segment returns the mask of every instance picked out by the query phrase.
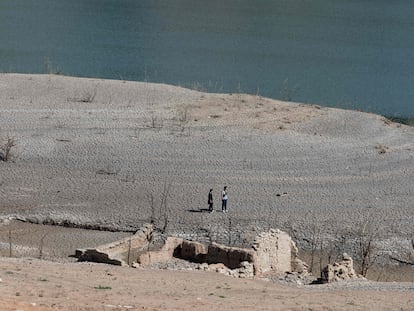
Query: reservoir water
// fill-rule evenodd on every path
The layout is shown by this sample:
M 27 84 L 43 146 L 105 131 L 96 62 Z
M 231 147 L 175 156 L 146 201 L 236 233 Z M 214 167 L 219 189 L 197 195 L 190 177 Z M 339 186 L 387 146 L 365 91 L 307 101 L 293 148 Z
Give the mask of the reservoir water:
M 0 0 L 0 72 L 15 72 L 34 73 L 59 72 L 68 75 L 168 83 L 215 92 L 241 92 L 288 100 L 375 112 L 385 115 L 403 117 L 414 117 L 414 2 L 401 0 L 208 0 Z

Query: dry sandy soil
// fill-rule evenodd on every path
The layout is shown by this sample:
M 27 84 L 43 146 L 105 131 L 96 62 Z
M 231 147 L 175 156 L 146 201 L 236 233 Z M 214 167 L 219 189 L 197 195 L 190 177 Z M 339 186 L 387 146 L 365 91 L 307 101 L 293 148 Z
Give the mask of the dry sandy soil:
M 210 272 L 144 270 L 89 263 L 65 264 L 28 259 L 0 259 L 1 270 L 0 297 L 0 310 L 5 311 L 14 311 L 19 310 L 32 311 L 71 310 L 100 310 L 218 310 L 396 310 L 403 311 L 414 310 L 414 284 L 386 284 L 374 285 L 364 282 L 351 285 L 337 285 L 332 288 L 328 285 L 297 287 L 276 284 L 263 280 L 248 280 L 236 279 Z
M 410 251 L 414 219 L 414 128 L 393 123 L 378 115 L 284 102 L 244 94 L 209 94 L 166 85 L 45 75 L 0 74 L 0 136 L 3 142 L 8 136 L 15 140 L 11 161 L 0 163 L 0 256 L 41 257 L 55 262 L 17 259 L 1 259 L 1 310 L 51 310 L 126 310 L 130 306 L 137 310 L 227 309 L 310 310 L 414 310 L 412 283 L 354 285 L 343 288 L 293 288 L 258 280 L 236 280 L 208 273 L 133 270 L 89 264 L 75 264 L 70 256 L 76 249 L 108 242 L 129 234 L 152 218 L 162 227 L 167 219 L 168 233 L 194 239 L 240 245 L 248 244 L 257 233 L 272 227 L 288 231 L 301 249 L 308 247 L 312 235 L 341 241 L 341 251 L 355 252 L 355 237 L 363 231 L 376 235 L 379 258 L 406 258 Z M 204 213 L 208 189 L 214 188 L 216 210 L 220 209 L 218 195 L 224 184 L 229 188 L 229 213 Z M 88 228 L 106 228 L 117 232 L 108 232 L 44 226 L 8 221 L 18 219 L 35 223 L 63 224 Z M 408 268 L 399 280 L 414 282 L 414 269 Z

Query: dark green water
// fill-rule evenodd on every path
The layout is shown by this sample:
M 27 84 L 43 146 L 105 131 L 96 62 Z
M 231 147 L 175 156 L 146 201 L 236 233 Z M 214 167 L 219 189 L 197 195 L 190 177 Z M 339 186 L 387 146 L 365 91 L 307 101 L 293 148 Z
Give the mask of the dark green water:
M 397 0 L 219 0 L 0 0 L 0 71 L 34 73 L 60 71 L 68 75 L 169 83 L 216 92 L 242 92 L 323 105 L 357 109 L 400 117 L 414 117 L 414 2 Z

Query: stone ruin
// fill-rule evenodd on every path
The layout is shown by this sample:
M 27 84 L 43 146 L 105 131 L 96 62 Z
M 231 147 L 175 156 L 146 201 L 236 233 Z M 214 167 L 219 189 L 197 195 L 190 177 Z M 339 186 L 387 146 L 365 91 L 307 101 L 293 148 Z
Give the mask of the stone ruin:
M 341 262 L 332 264 L 328 264 L 321 272 L 321 283 L 328 283 L 356 279 L 362 279 L 363 277 L 356 274 L 353 267 L 353 260 L 348 254 L 344 253 L 343 258 Z
M 177 237 L 167 237 L 163 244 L 156 249 L 150 248 L 153 237 L 153 225 L 146 224 L 134 235 L 115 242 L 88 249 L 78 249 L 75 255 L 81 261 L 91 261 L 125 266 L 144 267 L 155 263 L 168 262 L 174 258 L 178 258 L 199 264 L 199 269 L 219 272 L 238 277 L 252 277 L 272 272 L 282 273 L 293 272 L 304 275 L 308 273 L 306 264 L 298 258 L 298 249 L 289 235 L 283 231 L 272 229 L 259 235 L 255 239 L 251 248 L 243 248 L 231 247 L 215 243 L 206 246 L 198 242 L 185 240 Z
M 309 276 L 307 264 L 298 258 L 298 250 L 294 242 L 287 233 L 276 229 L 271 229 L 258 235 L 254 240 L 251 248 L 245 248 L 231 247 L 213 242 L 207 246 L 195 241 L 190 241 L 177 237 L 168 237 L 159 244 L 154 246 L 155 232 L 151 224 L 146 224 L 132 236 L 94 248 L 78 249 L 75 254 L 79 261 L 89 261 L 116 265 L 136 267 L 145 267 L 153 264 L 166 263 L 176 258 L 185 260 L 189 262 L 198 264 L 196 269 L 207 271 L 213 271 L 239 278 L 252 278 L 256 276 L 265 276 L 270 273 L 285 274 L 283 273 L 294 274 L 300 277 L 305 277 Z M 320 283 L 328 283 L 363 278 L 354 272 L 352 257 L 344 253 L 341 262 L 327 265 L 321 272 Z
M 83 249 L 77 249 L 75 252 L 75 257 L 77 257 L 79 261 L 87 261 L 103 263 L 124 266 L 129 266 L 133 258 L 137 256 L 138 253 L 143 252 L 149 247 L 153 231 L 152 225 L 146 224 L 137 231 L 133 236 L 124 238 L 120 240 L 93 248 Z

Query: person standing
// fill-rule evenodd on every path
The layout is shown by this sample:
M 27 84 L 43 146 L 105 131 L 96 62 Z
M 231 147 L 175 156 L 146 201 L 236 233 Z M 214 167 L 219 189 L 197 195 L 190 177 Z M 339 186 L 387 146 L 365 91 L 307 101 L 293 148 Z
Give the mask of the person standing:
M 209 211 L 210 213 L 214 212 L 213 205 L 213 189 L 210 189 L 208 196 L 208 201 Z
M 228 200 L 227 191 L 227 186 L 224 186 L 224 188 L 222 192 L 222 211 L 223 213 L 227 213 L 227 198 Z

